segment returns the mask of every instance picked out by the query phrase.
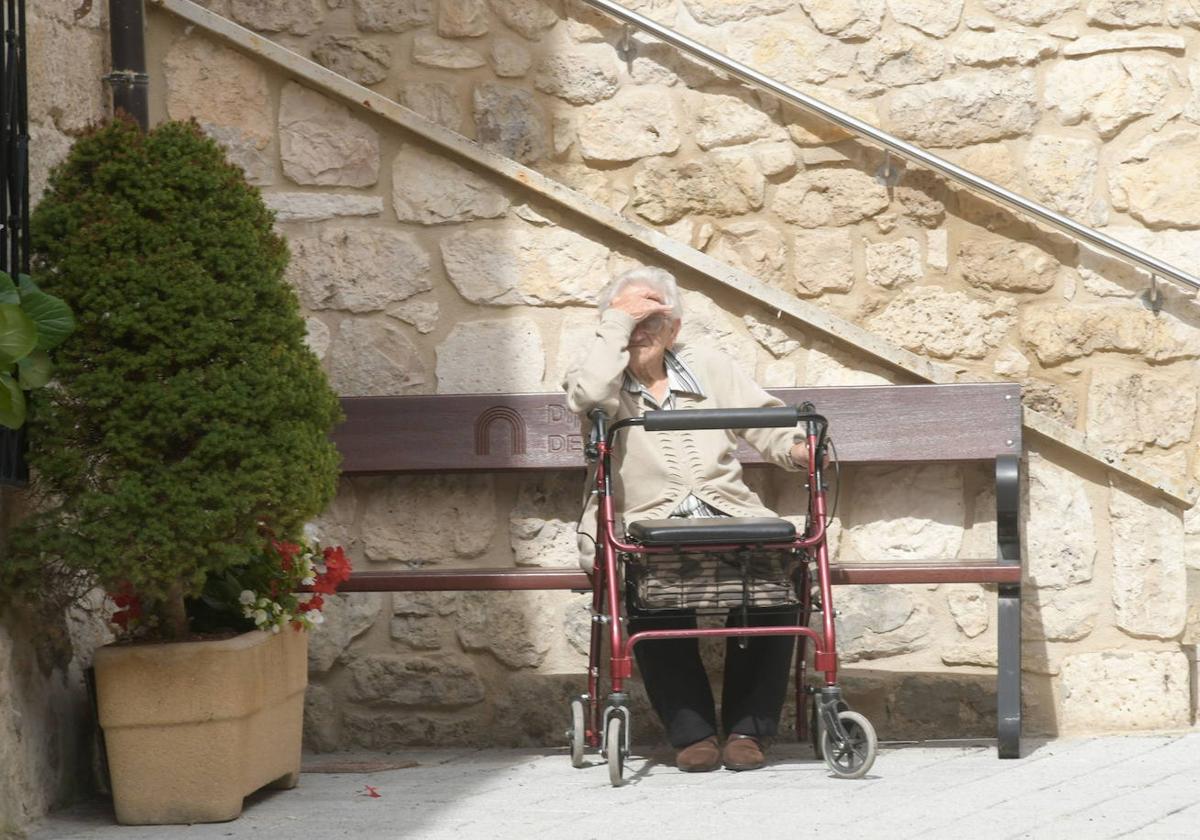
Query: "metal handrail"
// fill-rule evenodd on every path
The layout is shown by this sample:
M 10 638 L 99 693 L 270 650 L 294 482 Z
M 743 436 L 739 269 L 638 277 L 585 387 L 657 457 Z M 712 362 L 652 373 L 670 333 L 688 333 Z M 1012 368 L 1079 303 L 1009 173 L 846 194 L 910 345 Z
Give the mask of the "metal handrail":
M 815 99 L 648 18 L 609 0 L 582 0 L 587 4 L 644 31 L 749 84 L 806 110 L 859 136 L 870 140 L 903 157 L 928 167 L 1013 209 L 1038 219 L 1067 234 L 1126 260 L 1157 276 L 1162 276 L 1200 290 L 1200 278 L 1041 205 Z

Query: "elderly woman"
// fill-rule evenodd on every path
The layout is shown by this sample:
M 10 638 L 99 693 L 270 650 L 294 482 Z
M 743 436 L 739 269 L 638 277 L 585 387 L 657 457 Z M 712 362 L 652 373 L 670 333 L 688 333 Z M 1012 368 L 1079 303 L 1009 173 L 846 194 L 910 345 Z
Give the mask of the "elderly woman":
M 620 275 L 600 294 L 599 326 L 587 350 L 567 373 L 564 384 L 570 409 L 583 416 L 598 406 L 614 419 L 641 415 L 644 411 L 703 408 L 768 407 L 781 405 L 715 348 L 679 343 L 683 305 L 673 276 L 658 268 L 638 268 Z M 676 751 L 677 768 L 690 772 L 714 770 L 723 763 L 730 770 L 750 770 L 763 766 L 765 741 L 775 734 L 786 691 L 794 641 L 792 636 L 751 638 L 744 646 L 728 641 L 720 715 L 727 741 L 720 747 L 714 701 L 696 639 L 658 640 L 634 647 L 646 689 Z M 614 490 L 618 513 L 624 522 L 672 517 L 775 517 L 743 481 L 734 432 L 720 429 L 629 435 L 614 461 Z M 766 428 L 737 431 L 770 461 L 792 471 L 806 465 L 807 449 L 793 440 L 794 429 Z M 629 633 L 653 627 L 695 628 L 695 611 L 677 611 L 664 618 L 629 620 Z M 751 626 L 795 624 L 796 614 L 750 612 Z M 595 537 L 595 496 L 582 520 L 593 544 Z M 585 569 L 595 560 L 592 544 L 581 539 Z

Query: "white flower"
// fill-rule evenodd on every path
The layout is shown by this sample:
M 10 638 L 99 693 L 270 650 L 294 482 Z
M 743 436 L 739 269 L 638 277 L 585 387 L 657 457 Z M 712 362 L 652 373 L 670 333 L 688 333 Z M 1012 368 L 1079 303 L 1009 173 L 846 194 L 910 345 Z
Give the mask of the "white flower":
M 310 610 L 305 614 L 312 625 L 318 625 L 323 623 L 325 619 L 320 610 Z
M 257 594 L 250 590 L 243 590 L 239 596 L 239 602 L 243 605 L 252 605 L 255 601 Z
M 274 624 L 271 628 L 271 632 L 276 634 L 280 632 L 280 625 L 278 624 Z
M 254 613 L 254 609 L 250 606 L 243 606 L 243 615 L 245 618 L 249 618 L 253 617 Z
M 316 583 L 316 579 L 315 575 L 310 574 L 301 580 L 301 584 L 306 586 L 310 586 Z
M 309 541 L 318 542 L 319 538 L 317 527 L 314 523 L 310 522 L 303 525 L 303 531 L 304 535 Z
M 267 623 L 269 619 L 268 615 L 265 610 L 261 609 L 254 610 L 253 616 L 256 626 L 261 627 Z

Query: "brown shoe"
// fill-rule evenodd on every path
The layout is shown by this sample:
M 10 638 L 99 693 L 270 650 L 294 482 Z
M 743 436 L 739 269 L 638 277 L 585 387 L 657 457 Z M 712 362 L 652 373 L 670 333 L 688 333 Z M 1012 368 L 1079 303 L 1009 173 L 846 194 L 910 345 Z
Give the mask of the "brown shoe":
M 763 748 L 760 742 L 754 737 L 735 733 L 730 735 L 724 747 L 722 758 L 725 768 L 734 771 L 742 771 L 759 769 L 766 763 Z
M 676 757 L 676 765 L 679 770 L 686 772 L 708 772 L 717 769 L 721 762 L 721 754 L 716 736 L 711 736 L 679 750 Z

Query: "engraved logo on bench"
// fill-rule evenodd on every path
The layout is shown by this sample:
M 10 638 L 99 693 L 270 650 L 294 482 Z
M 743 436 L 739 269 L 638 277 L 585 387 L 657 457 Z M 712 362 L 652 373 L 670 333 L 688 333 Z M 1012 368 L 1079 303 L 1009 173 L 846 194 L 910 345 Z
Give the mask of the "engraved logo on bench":
M 527 450 L 525 421 L 517 411 L 507 406 L 494 406 L 482 412 L 476 420 L 474 425 L 475 455 L 491 455 L 491 427 L 498 423 L 508 427 L 510 442 L 510 455 L 525 455 Z

